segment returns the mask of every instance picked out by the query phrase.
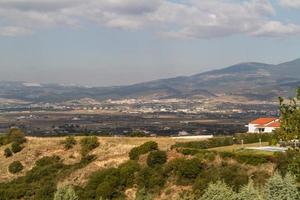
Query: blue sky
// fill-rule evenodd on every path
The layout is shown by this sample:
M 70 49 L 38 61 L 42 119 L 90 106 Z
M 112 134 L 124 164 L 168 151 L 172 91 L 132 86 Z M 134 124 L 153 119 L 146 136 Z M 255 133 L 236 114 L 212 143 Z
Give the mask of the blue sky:
M 88 0 L 84 1 L 74 0 L 0 0 L 0 80 L 16 80 L 20 81 L 88 85 L 95 86 L 122 85 L 182 75 L 189 75 L 238 63 L 250 61 L 272 63 L 278 63 L 300 58 L 300 0 L 205 0 L 176 0 Z

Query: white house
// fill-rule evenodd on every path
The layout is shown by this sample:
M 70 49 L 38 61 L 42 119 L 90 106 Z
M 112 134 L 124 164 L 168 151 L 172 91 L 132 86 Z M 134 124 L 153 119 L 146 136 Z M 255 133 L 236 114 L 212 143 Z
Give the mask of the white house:
M 246 127 L 248 127 L 248 133 L 270 133 L 274 131 L 276 129 L 280 127 L 280 122 L 278 118 L 259 118 L 255 120 L 250 122 Z

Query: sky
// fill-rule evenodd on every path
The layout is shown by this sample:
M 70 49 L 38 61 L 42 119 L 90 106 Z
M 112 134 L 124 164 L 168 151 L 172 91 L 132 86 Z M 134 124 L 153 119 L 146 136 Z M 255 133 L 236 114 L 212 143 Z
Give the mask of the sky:
M 83 0 L 0 0 L 0 81 L 22 81 L 36 83 L 56 83 L 72 85 L 101 86 L 124 85 L 164 78 L 195 74 L 232 65 L 243 62 L 260 62 L 276 64 L 300 58 L 300 0 Z

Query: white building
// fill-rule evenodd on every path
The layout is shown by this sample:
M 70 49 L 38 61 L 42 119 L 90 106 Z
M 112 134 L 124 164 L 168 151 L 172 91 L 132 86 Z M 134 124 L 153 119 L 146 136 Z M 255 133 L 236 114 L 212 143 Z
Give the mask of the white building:
M 280 122 L 278 118 L 259 118 L 255 120 L 250 122 L 246 127 L 248 127 L 248 133 L 271 133 L 276 129 L 280 127 Z

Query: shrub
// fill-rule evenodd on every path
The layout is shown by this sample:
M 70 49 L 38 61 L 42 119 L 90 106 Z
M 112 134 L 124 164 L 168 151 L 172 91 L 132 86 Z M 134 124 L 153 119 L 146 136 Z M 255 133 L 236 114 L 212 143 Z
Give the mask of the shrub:
M 237 199 L 237 195 L 231 188 L 227 186 L 224 182 L 218 181 L 219 182 L 209 184 L 208 188 L 205 191 L 203 195 L 200 199 L 203 200 L 235 200 Z
M 135 161 L 129 160 L 129 161 L 125 163 L 120 165 L 119 167 L 120 175 L 120 184 L 124 187 L 132 187 L 134 183 L 135 179 L 135 173 L 137 173 L 140 169 L 140 165 Z
M 147 164 L 149 167 L 153 167 L 157 165 L 161 165 L 165 163 L 166 163 L 167 159 L 167 153 L 164 151 L 153 151 L 152 153 L 151 151 L 147 158 Z
M 137 180 L 139 188 L 143 188 L 149 193 L 155 193 L 161 190 L 164 185 L 166 181 L 166 177 L 162 168 L 160 167 L 150 168 L 152 167 L 146 167 L 142 169 L 138 172 Z
M 89 136 L 91 137 L 86 137 L 82 138 L 80 142 L 81 146 L 81 153 L 84 157 L 85 156 L 92 150 L 98 147 L 99 145 L 98 138 L 95 136 Z
M 77 142 L 76 141 L 75 137 L 71 136 L 70 136 L 68 137 L 67 137 L 63 143 L 64 144 L 64 148 L 67 150 L 71 149 L 72 147 L 73 149 L 74 144 L 75 146 Z
M 1 146 L 5 145 L 9 143 L 7 135 L 0 135 L 0 146 Z
M 219 147 L 225 146 L 229 146 L 234 144 L 233 139 L 233 137 L 217 137 L 206 140 L 200 141 L 182 142 L 178 142 L 170 148 L 177 148 L 179 147 L 197 149 L 205 149 Z
M 120 193 L 120 173 L 118 169 L 116 168 L 109 168 L 93 173 L 90 177 L 86 187 L 84 189 L 84 194 L 82 198 L 83 199 L 97 199 L 101 198 L 106 199 L 111 199 L 116 196 Z
M 10 164 L 8 169 L 10 173 L 14 174 L 19 172 L 23 170 L 23 166 L 21 162 L 19 161 L 15 161 Z
M 131 160 L 136 160 L 138 159 L 140 155 L 145 154 L 151 151 L 158 150 L 158 144 L 156 142 L 150 141 L 145 143 L 140 146 L 134 148 L 129 152 L 129 156 Z
M 259 191 L 255 188 L 252 180 L 250 180 L 248 184 L 242 187 L 238 195 L 238 196 L 237 200 L 263 200 L 263 198 Z
M 260 154 L 244 153 L 236 153 L 235 156 L 236 160 L 241 163 L 252 165 L 256 165 L 255 166 L 266 163 L 270 162 L 272 160 L 271 156 L 267 155 Z
M 224 164 L 224 165 L 217 167 L 211 167 L 201 171 L 198 176 L 194 183 L 193 188 L 195 192 L 201 195 L 202 195 L 204 190 L 207 188 L 209 183 L 219 181 L 217 180 L 222 180 L 236 191 L 238 191 L 240 187 L 240 186 L 244 185 L 248 183 L 248 178 L 247 171 L 241 166 L 237 164 Z
M 26 142 L 25 134 L 20 130 L 16 128 L 12 128 L 12 130 L 11 128 L 7 136 L 9 141 L 9 142 L 13 142 L 17 143 L 22 144 Z
M 18 143 L 14 142 L 13 144 L 12 142 L 11 149 L 13 153 L 17 153 L 21 151 L 22 149 L 21 145 Z
M 273 200 L 292 199 L 300 199 L 299 193 L 298 191 L 296 182 L 294 178 L 289 174 L 286 175 L 285 178 L 283 178 L 277 173 L 275 173 L 268 181 L 265 187 L 265 198 L 268 200 Z
M 79 200 L 79 199 L 74 190 L 71 186 L 62 186 L 64 187 L 59 187 L 55 193 L 54 195 L 54 199 L 52 200 Z
M 252 134 L 246 133 L 242 133 L 238 134 L 235 134 L 235 143 L 237 144 L 241 144 L 243 139 L 243 142 L 244 144 L 257 143 L 261 140 L 261 142 L 271 142 L 273 138 L 274 139 L 275 139 L 275 135 L 272 133 L 250 133 Z
M 12 156 L 13 155 L 12 151 L 8 148 L 7 147 L 4 151 L 4 156 L 7 158 Z
M 195 158 L 191 159 L 179 158 L 170 162 L 167 167 L 167 171 L 173 171 L 177 176 L 177 184 L 183 185 L 188 184 L 194 181 L 195 179 L 202 170 L 204 167 L 204 165 L 199 159 Z

